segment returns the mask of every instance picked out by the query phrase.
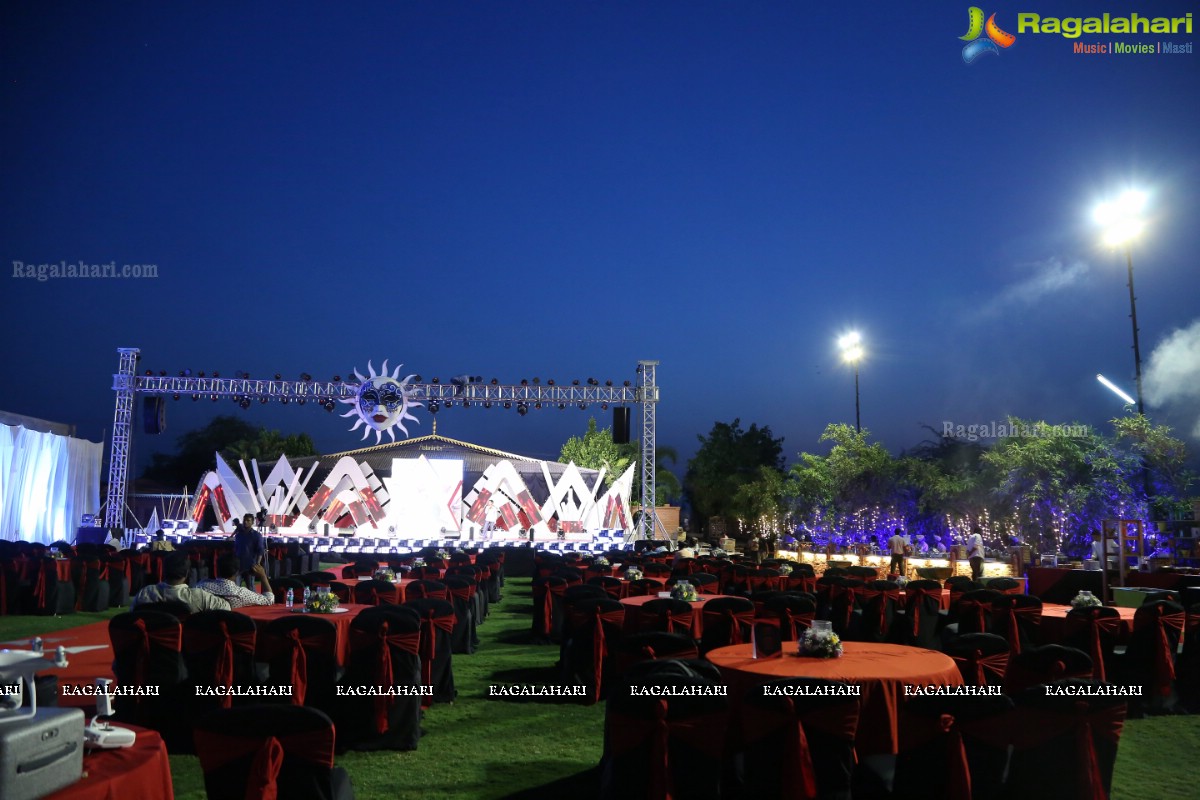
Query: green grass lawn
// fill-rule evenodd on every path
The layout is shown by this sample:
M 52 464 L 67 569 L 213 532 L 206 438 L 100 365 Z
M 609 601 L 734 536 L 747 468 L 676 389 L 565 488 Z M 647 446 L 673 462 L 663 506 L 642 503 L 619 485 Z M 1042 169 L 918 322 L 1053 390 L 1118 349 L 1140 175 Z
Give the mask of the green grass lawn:
M 553 681 L 558 647 L 528 644 L 532 601 L 529 579 L 508 579 L 503 600 L 478 632 L 483 644 L 474 656 L 454 656 L 454 671 L 459 697 L 453 705 L 436 705 L 427 712 L 419 751 L 408 753 L 351 753 L 340 756 L 337 762 L 349 771 L 358 800 L 438 800 L 443 798 L 564 797 L 574 800 L 595 795 L 596 781 L 593 771 L 601 755 L 604 705 L 582 706 L 571 702 L 520 702 L 486 698 L 488 685 L 514 683 L 539 684 Z M 1113 800 L 1194 798 L 1200 795 L 1200 767 L 1195 759 L 1200 749 L 1200 717 L 1161 717 L 1127 722 L 1121 741 L 1114 782 Z M 64 617 L 0 617 L 0 641 L 7 641 L 105 619 L 118 611 L 99 614 L 77 614 Z M 205 800 L 202 776 L 196 757 L 171 756 L 176 797 L 186 800 Z M 555 788 L 537 791 L 553 783 Z

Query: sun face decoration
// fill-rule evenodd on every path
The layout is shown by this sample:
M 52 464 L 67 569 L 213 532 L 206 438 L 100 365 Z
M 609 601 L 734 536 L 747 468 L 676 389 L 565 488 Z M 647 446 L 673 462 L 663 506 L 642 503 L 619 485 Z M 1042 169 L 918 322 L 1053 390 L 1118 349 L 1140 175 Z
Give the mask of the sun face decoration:
M 410 408 L 422 406 L 413 397 L 413 391 L 407 387 L 414 374 L 402 379 L 398 378 L 401 364 L 389 375 L 386 359 L 380 373 L 376 374 L 370 361 L 368 365 L 369 376 L 363 376 L 355 368 L 354 373 L 360 383 L 356 398 L 338 400 L 353 407 L 341 417 L 347 418 L 357 417 L 351 432 L 365 425 L 363 436 L 364 441 L 373 430 L 378 444 L 384 432 L 395 442 L 394 428 L 399 427 L 407 437 L 408 432 L 403 422 L 406 418 L 415 422 L 417 418 L 407 412 Z

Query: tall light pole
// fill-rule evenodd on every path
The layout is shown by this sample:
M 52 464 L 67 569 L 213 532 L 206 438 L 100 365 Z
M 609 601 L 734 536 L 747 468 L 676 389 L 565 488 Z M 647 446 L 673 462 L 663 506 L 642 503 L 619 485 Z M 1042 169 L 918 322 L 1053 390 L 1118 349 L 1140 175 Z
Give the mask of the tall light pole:
M 1132 328 L 1137 406 L 1139 414 L 1144 415 L 1141 363 L 1132 262 L 1132 242 L 1142 233 L 1144 226 L 1141 214 L 1146 202 L 1145 193 L 1129 189 L 1114 200 L 1100 204 L 1094 211 L 1094 218 L 1103 229 L 1103 240 L 1106 245 L 1115 248 L 1125 247 Z
M 861 432 L 860 400 L 859 389 L 859 363 L 865 352 L 862 343 L 862 337 L 856 330 L 841 336 L 838 343 L 843 361 L 853 365 L 855 381 L 855 398 L 856 432 Z

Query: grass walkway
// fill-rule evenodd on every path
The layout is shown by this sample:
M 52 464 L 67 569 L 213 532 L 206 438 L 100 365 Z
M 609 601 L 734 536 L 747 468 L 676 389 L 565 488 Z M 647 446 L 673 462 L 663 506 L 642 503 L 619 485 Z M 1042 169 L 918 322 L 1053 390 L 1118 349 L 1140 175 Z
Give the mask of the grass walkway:
M 436 705 L 427 712 L 423 726 L 427 733 L 416 753 L 351 753 L 338 757 L 338 763 L 349 771 L 358 800 L 418 800 L 565 797 L 575 800 L 594 796 L 596 784 L 592 772 L 601 755 L 604 707 L 563 703 L 510 701 L 487 698 L 488 685 L 513 683 L 536 684 L 553 682 L 557 647 L 528 644 L 532 607 L 530 579 L 508 579 L 502 604 L 492 607 L 491 616 L 479 630 L 482 645 L 474 656 L 454 656 L 454 671 L 460 698 L 452 705 Z M 1189 800 L 1199 795 L 1200 767 L 1194 757 L 1200 750 L 1200 716 L 1132 720 L 1125 725 L 1118 756 L 1112 800 Z M 106 619 L 119 611 L 96 614 L 76 614 L 65 617 L 0 617 L 0 641 L 9 641 Z M 205 800 L 201 770 L 195 756 L 170 757 L 177 799 Z

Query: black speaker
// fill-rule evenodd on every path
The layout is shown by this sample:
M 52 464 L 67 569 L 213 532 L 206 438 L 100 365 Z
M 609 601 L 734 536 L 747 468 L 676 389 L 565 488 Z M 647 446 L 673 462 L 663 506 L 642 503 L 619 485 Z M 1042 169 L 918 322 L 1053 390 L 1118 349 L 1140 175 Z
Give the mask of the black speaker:
M 165 429 L 165 410 L 166 406 L 164 398 L 155 396 L 144 398 L 143 412 L 144 432 L 151 435 L 162 433 Z
M 613 408 L 613 426 L 612 439 L 614 444 L 627 444 L 630 440 L 630 419 L 631 415 L 629 407 L 619 406 Z

